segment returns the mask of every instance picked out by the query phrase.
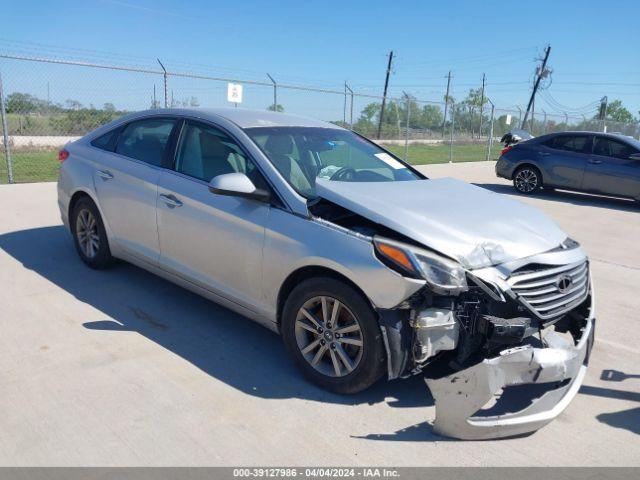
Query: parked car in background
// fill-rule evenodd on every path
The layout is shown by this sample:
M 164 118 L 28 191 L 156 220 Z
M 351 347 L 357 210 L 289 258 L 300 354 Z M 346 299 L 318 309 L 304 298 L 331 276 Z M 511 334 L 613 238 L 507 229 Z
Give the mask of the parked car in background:
M 542 188 L 555 188 L 630 198 L 640 202 L 640 141 L 622 135 L 594 132 L 562 132 L 537 137 L 508 146 L 503 149 L 495 167 L 497 176 L 511 180 L 518 191 L 524 194 L 531 194 Z
M 336 125 L 281 113 L 235 109 L 198 110 L 168 109 L 131 114 L 102 127 L 61 150 L 58 201 L 63 222 L 70 230 L 79 256 L 90 268 L 106 268 L 114 258 L 124 259 L 228 307 L 281 334 L 291 356 L 306 378 L 335 393 L 361 392 L 383 376 L 391 379 L 424 372 L 436 403 L 435 431 L 459 438 L 496 438 L 533 431 L 555 418 L 577 393 L 584 377 L 593 339 L 595 317 L 589 263 L 584 251 L 553 222 L 535 208 L 454 179 L 432 180 L 369 140 Z M 501 389 L 523 384 L 537 384 L 530 404 L 505 405 L 508 414 L 477 414 Z

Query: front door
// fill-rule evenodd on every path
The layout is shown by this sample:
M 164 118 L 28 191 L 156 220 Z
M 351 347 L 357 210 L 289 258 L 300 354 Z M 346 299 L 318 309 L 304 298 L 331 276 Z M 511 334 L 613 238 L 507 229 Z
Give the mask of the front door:
M 266 224 L 270 208 L 269 204 L 246 198 L 219 195 L 209 192 L 208 182 L 217 175 L 238 172 L 247 174 L 256 185 L 263 186 L 260 173 L 253 163 L 231 138 L 222 131 L 207 124 L 185 121 L 176 152 L 175 170 L 163 172 L 158 182 L 157 214 L 161 256 L 160 261 L 162 268 L 183 277 L 228 299 L 250 308 L 260 302 L 262 278 L 262 253 Z
M 596 136 L 593 151 L 589 159 L 585 173 L 584 188 L 589 191 L 611 195 L 640 198 L 640 161 L 628 158 L 635 153 L 640 153 L 637 149 L 625 142 L 602 136 Z

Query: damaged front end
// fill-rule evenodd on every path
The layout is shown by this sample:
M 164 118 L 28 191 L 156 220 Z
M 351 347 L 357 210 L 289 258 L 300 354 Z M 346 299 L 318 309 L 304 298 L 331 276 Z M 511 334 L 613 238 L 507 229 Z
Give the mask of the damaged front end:
M 554 419 L 571 401 L 582 383 L 593 342 L 595 321 L 588 261 L 577 244 L 568 242 L 556 250 L 507 264 L 467 272 L 467 289 L 454 295 L 436 294 L 428 287 L 414 295 L 398 310 L 381 312 L 381 324 L 390 349 L 390 376 L 403 376 L 423 371 L 436 405 L 435 432 L 460 439 L 483 439 L 508 437 L 535 431 Z
M 515 257 L 513 247 L 505 252 L 500 243 L 490 239 L 472 245 L 462 257 L 445 256 L 394 230 L 326 200 L 319 200 L 310 209 L 318 221 L 328 222 L 364 236 L 372 242 L 374 252 L 380 261 L 403 276 L 423 279 L 426 285 L 393 309 L 378 309 L 380 325 L 387 352 L 388 378 L 393 379 L 423 372 L 436 405 L 435 432 L 464 440 L 508 437 L 535 431 L 553 419 L 569 404 L 581 385 L 592 345 L 595 322 L 592 290 L 588 260 L 577 243 L 566 237 L 544 253 Z

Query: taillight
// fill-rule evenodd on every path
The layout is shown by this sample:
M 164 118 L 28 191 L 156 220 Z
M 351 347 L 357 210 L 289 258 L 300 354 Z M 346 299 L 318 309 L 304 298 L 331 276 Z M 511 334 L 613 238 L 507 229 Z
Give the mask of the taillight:
M 69 156 L 69 152 L 67 150 L 63 149 L 61 149 L 58 153 L 58 160 L 61 162 L 65 161 Z
M 504 155 L 514 147 L 512 146 L 506 146 L 503 150 L 502 148 L 501 155 Z

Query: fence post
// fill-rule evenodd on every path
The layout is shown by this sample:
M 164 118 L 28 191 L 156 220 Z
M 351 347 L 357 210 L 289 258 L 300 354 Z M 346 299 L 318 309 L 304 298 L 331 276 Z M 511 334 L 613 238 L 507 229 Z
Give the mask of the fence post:
M 495 108 L 493 104 L 491 105 L 491 109 L 490 130 L 487 145 L 487 150 L 486 161 L 490 160 L 493 141 L 494 118 L 494 110 Z
M 3 132 L 3 138 L 5 158 L 7 170 L 7 180 L 9 184 L 13 183 L 12 160 L 11 155 L 11 151 L 9 143 L 8 125 L 5 105 L 3 85 L 2 80 L 2 76 L 0 72 L 0 113 Z
M 343 124 L 346 125 L 347 107 L 347 84 L 345 80 L 344 85 L 344 95 L 343 114 Z
M 449 148 L 449 163 L 453 162 L 452 150 L 454 133 L 455 123 L 455 103 L 452 102 L 450 112 L 451 110 L 451 127 L 450 131 Z
M 273 111 L 277 112 L 277 85 L 276 81 L 273 78 L 268 72 L 267 74 L 268 78 L 270 79 L 273 84 Z
M 160 60 L 161 59 L 157 59 L 158 62 L 163 70 L 164 90 L 164 108 L 168 108 L 168 98 L 167 79 L 167 72 L 164 66 Z M 172 108 L 173 106 L 173 97 L 172 99 Z
M 407 104 L 407 110 L 405 134 L 405 156 L 404 158 L 405 162 L 408 162 L 409 139 L 409 135 L 410 113 L 410 100 L 409 96 L 405 93 L 403 92 L 405 96 Z
M 350 95 L 350 129 L 353 130 L 353 119 L 354 101 L 354 96 L 353 89 L 352 91 L 349 87 Z
M 395 109 L 396 119 L 398 134 L 398 140 L 401 140 L 402 136 L 402 130 L 401 126 L 400 113 L 398 107 L 398 101 L 393 101 L 393 104 Z

